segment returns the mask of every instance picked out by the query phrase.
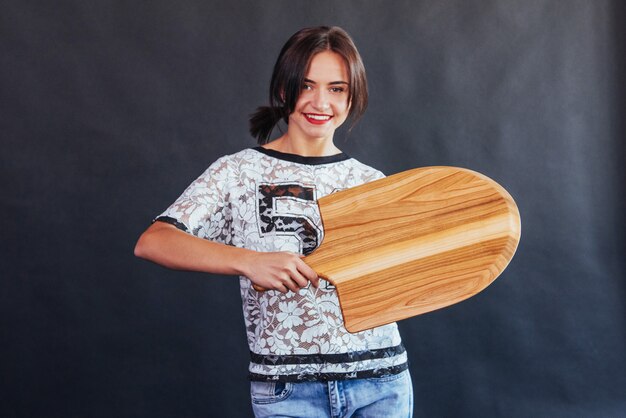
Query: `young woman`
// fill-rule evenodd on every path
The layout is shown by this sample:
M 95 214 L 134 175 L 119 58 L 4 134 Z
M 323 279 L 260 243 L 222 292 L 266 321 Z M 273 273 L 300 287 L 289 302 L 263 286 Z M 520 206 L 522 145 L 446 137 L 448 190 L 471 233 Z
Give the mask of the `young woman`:
M 301 30 L 290 38 L 281 51 L 275 65 L 270 87 L 270 106 L 259 108 L 251 118 L 251 132 L 260 145 L 217 160 L 141 235 L 135 250 L 136 255 L 171 268 L 239 276 L 244 317 L 251 357 L 249 371 L 253 409 L 256 416 L 284 416 L 313 417 L 339 416 L 406 417 L 412 415 L 412 390 L 406 355 L 396 323 L 353 334 L 344 328 L 335 289 L 315 273 L 301 258 L 315 249 L 323 239 L 322 223 L 315 201 L 322 196 L 380 178 L 383 174 L 340 152 L 333 140 L 335 130 L 350 118 L 353 123 L 364 113 L 368 98 L 366 77 L 361 59 L 349 35 L 338 27 L 316 27 Z M 270 142 L 271 132 L 282 119 L 287 127 L 283 135 Z M 259 292 L 253 288 L 254 284 L 267 290 Z

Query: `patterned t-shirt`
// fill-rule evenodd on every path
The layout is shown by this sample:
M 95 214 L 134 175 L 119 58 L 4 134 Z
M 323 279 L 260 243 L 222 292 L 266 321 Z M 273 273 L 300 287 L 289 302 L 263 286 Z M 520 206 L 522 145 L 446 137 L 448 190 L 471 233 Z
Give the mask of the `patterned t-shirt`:
M 384 177 L 381 173 L 343 154 L 325 157 L 307 157 L 279 152 L 258 147 L 244 150 L 221 158 L 211 165 L 157 220 L 168 222 L 198 237 L 257 251 L 288 251 L 307 255 L 314 250 L 323 240 L 323 229 L 316 200 L 331 193 Z M 344 327 L 336 291 L 329 282 L 322 280 L 318 289 L 310 285 L 296 293 L 290 291 L 285 294 L 275 291 L 256 292 L 248 278 L 241 276 L 240 283 L 244 317 L 251 357 L 249 375 L 252 380 L 304 381 L 309 380 L 334 380 L 381 376 L 399 373 L 407 368 L 407 357 L 395 323 L 351 334 Z

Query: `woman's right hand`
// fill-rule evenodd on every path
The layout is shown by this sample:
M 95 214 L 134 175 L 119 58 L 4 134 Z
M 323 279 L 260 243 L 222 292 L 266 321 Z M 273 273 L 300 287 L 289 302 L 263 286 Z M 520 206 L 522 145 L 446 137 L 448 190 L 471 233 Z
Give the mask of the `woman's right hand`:
M 252 252 L 247 254 L 247 260 L 243 269 L 243 274 L 253 282 L 254 288 L 258 291 L 275 290 L 285 293 L 289 291 L 297 292 L 301 289 L 307 287 L 310 282 L 314 287 L 318 287 L 319 283 L 319 278 L 316 272 L 303 261 L 302 257 L 297 254 L 288 252 Z
M 135 255 L 173 269 L 196 271 L 216 274 L 241 275 L 248 277 L 259 290 L 275 290 L 285 293 L 290 290 L 295 292 L 311 283 L 317 288 L 319 279 L 315 271 L 304 262 L 300 255 L 288 252 L 260 252 L 236 247 L 199 238 L 182 231 L 167 223 L 161 222 L 155 222 L 142 234 L 135 248 Z

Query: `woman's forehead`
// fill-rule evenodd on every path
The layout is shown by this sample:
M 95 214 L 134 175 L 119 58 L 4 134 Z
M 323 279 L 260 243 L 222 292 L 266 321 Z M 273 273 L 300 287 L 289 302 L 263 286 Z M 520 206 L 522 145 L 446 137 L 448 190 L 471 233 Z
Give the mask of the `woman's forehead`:
M 321 83 L 336 82 L 349 82 L 348 71 L 347 64 L 342 56 L 332 51 L 323 51 L 313 56 L 306 74 L 306 78 L 312 81 Z

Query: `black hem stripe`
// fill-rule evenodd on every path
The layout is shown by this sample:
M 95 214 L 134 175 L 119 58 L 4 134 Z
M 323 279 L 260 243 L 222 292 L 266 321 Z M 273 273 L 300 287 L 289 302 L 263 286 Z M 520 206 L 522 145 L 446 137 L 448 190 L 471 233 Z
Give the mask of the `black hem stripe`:
M 185 225 L 174 218 L 166 216 L 160 216 L 156 218 L 155 218 L 153 222 L 162 222 L 170 224 L 181 230 L 188 233 L 188 229 Z
M 286 153 L 266 148 L 260 147 L 251 148 L 254 150 L 264 154 L 278 159 L 301 164 L 312 165 L 319 165 L 333 163 L 347 160 L 351 158 L 345 153 L 341 153 L 329 156 L 303 156 L 295 154 Z
M 405 352 L 405 348 L 402 343 L 396 346 L 379 349 L 358 351 L 354 352 L 333 354 L 319 354 L 297 355 L 262 355 L 251 352 L 250 353 L 252 363 L 271 366 L 302 364 L 331 364 L 348 363 L 376 359 L 381 359 L 394 357 Z
M 342 373 L 319 373 L 303 374 L 281 375 L 265 375 L 253 373 L 248 374 L 249 381 L 270 381 L 293 382 L 321 381 L 344 380 L 371 378 L 377 378 L 390 376 L 398 374 L 408 369 L 408 362 L 395 366 L 384 368 Z

